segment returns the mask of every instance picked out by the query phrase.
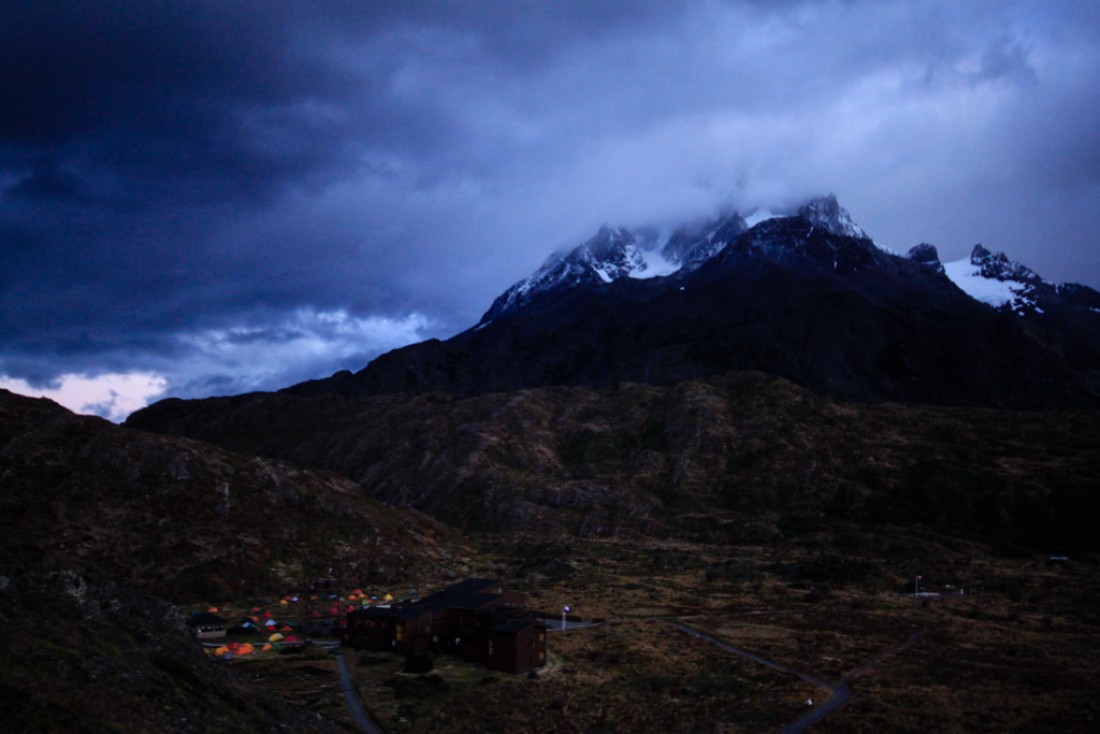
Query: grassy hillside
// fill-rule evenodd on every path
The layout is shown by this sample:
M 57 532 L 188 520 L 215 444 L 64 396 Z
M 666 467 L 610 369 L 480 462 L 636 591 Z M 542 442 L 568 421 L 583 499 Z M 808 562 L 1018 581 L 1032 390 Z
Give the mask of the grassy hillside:
M 164 401 L 133 416 L 129 425 L 199 438 L 232 448 L 335 471 L 360 482 L 371 495 L 394 505 L 415 507 L 462 528 L 485 531 L 526 531 L 607 536 L 630 534 L 736 542 L 774 539 L 821 522 L 914 525 L 1003 547 L 1047 548 L 1073 554 L 1100 551 L 1100 540 L 1085 523 L 1100 510 L 1100 424 L 1092 412 L 1021 412 L 889 404 L 852 404 L 818 397 L 785 381 L 753 373 L 734 374 L 667 387 L 626 384 L 613 389 L 547 388 L 458 399 L 444 394 L 362 398 L 265 394 L 200 401 Z
M 0 619 L 6 643 L 0 647 L 0 730 L 60 732 L 255 732 L 259 731 L 324 732 L 339 730 L 310 712 L 296 709 L 204 656 L 187 631 L 185 611 L 191 605 L 301 590 L 309 576 L 328 569 L 355 584 L 435 575 L 460 568 L 464 547 L 438 523 L 417 513 L 390 510 L 365 497 L 356 484 L 335 474 L 306 471 L 265 459 L 245 457 L 188 440 L 127 431 L 100 419 L 76 416 L 48 401 L 22 398 L 0 390 Z

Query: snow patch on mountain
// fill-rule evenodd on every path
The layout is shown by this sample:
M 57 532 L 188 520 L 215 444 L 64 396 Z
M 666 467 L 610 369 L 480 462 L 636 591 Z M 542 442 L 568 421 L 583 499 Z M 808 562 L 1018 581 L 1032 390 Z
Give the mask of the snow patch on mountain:
M 975 299 L 997 308 L 1001 307 L 1012 302 L 1017 295 L 1010 282 L 987 278 L 982 276 L 981 267 L 972 263 L 969 258 L 966 258 L 942 264 L 947 276 L 953 283 L 970 296 Z
M 642 266 L 628 273 L 627 276 L 634 279 L 645 279 L 669 276 L 679 271 L 682 266 L 679 262 L 667 259 L 660 248 L 649 250 L 639 250 L 643 260 Z
M 747 227 L 751 228 L 764 221 L 785 215 L 774 213 L 766 209 L 757 209 L 750 214 L 744 217 Z
M 1052 288 L 1033 271 L 1018 262 L 1009 260 L 1004 253 L 993 253 L 980 244 L 975 246 L 969 258 L 944 264 L 945 272 L 954 283 L 971 297 L 997 308 L 1007 308 L 1022 316 L 1029 311 L 1043 315 L 1044 311 L 1036 301 L 1037 289 L 1041 286 Z

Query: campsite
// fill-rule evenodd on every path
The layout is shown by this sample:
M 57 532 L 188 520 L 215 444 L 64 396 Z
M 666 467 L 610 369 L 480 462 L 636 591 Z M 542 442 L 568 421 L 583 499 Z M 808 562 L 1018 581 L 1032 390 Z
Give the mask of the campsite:
M 963 581 L 971 590 L 966 596 L 915 596 L 891 561 L 880 567 L 835 558 L 820 545 L 727 547 L 679 542 L 601 540 L 488 543 L 471 559 L 475 573 L 510 572 L 508 588 L 523 592 L 533 608 L 558 611 L 566 601 L 578 618 L 600 622 L 564 633 L 548 624 L 546 664 L 526 673 L 503 673 L 454 654 L 416 655 L 340 647 L 338 638 L 320 636 L 299 642 L 294 630 L 282 640 L 264 642 L 269 611 L 280 629 L 303 607 L 284 598 L 258 610 L 248 603 L 218 607 L 230 619 L 258 617 L 262 631 L 227 631 L 226 641 L 240 644 L 235 653 L 202 643 L 212 656 L 287 700 L 356 730 L 339 687 L 339 655 L 345 658 L 355 690 L 371 716 L 384 731 L 463 732 L 475 718 L 488 729 L 624 732 L 665 730 L 775 731 L 805 715 L 809 698 L 815 707 L 828 704 L 832 690 L 725 650 L 703 638 L 707 635 L 846 691 L 851 698 L 814 725 L 814 731 L 874 732 L 886 722 L 935 722 L 951 732 L 978 722 L 1023 732 L 1012 722 L 1027 722 L 1040 732 L 1050 711 L 1077 711 L 1087 718 L 1100 716 L 1087 694 L 1098 664 L 1078 652 L 1084 634 L 1074 622 L 1089 616 L 1082 606 L 1087 588 L 1098 588 L 1090 569 L 1047 565 L 1044 558 L 1003 559 L 988 555 L 980 546 L 949 546 L 942 539 L 913 537 L 905 549 L 922 557 L 922 589 L 939 594 Z M 365 595 L 366 608 L 377 607 L 387 592 L 373 590 Z M 364 609 L 364 598 L 342 597 L 340 607 Z M 398 606 L 409 597 L 390 593 Z

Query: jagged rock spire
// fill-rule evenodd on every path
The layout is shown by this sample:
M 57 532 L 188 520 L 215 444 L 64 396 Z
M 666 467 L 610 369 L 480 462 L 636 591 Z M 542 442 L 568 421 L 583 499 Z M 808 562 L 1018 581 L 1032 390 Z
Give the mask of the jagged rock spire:
M 945 269 L 939 258 L 937 248 L 933 245 L 926 243 L 922 243 L 911 248 L 907 254 L 907 258 L 915 262 L 930 271 L 941 275 L 945 273 Z
M 847 210 L 840 206 L 834 193 L 811 200 L 797 211 L 797 215 L 807 219 L 817 226 L 823 227 L 834 234 L 861 239 L 869 239 L 866 233 L 856 224 Z

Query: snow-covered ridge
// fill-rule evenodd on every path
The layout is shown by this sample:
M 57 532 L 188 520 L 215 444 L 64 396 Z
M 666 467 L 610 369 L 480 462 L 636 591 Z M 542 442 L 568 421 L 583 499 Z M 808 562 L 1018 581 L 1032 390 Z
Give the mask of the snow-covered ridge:
M 1037 287 L 1041 285 L 1053 288 L 1050 284 L 1045 283 L 1035 272 L 1018 262 L 1009 260 L 1004 253 L 993 253 L 980 244 L 975 246 L 970 257 L 943 264 L 945 273 L 952 282 L 970 296 L 995 308 L 1006 308 L 1022 315 L 1031 312 L 1042 314 L 1044 309 L 1037 304 L 1036 293 Z
M 798 210 L 797 214 L 818 226 L 822 226 L 834 234 L 861 239 L 869 239 L 865 232 L 859 227 L 855 223 L 847 210 L 840 206 L 834 194 L 812 200 Z
M 973 264 L 969 258 L 965 258 L 943 264 L 944 272 L 952 282 L 971 297 L 997 308 L 1010 304 L 1017 298 L 1019 285 L 1009 281 L 1005 281 L 984 277 L 981 271 L 981 267 Z
M 849 213 L 839 205 L 834 194 L 811 200 L 798 209 L 777 214 L 767 209 L 754 209 L 747 219 L 738 212 L 731 212 L 700 225 L 682 227 L 670 233 L 661 233 L 649 227 L 633 232 L 624 228 L 603 226 L 597 235 L 568 252 L 560 252 L 550 256 L 535 273 L 515 284 L 497 298 L 481 321 L 482 326 L 505 312 L 522 306 L 541 294 L 589 284 L 609 283 L 622 278 L 641 279 L 666 276 L 695 269 L 721 252 L 742 233 L 763 222 L 779 217 L 795 215 L 808 219 L 815 225 L 838 235 L 867 239 L 866 235 L 853 221 Z
M 639 279 L 669 276 L 699 268 L 744 235 L 753 245 L 766 245 L 785 224 L 773 220 L 794 215 L 836 236 L 863 240 L 860 246 L 888 257 L 903 257 L 874 244 L 833 195 L 816 198 L 796 209 L 777 214 L 768 209 L 753 209 L 747 217 L 732 211 L 710 221 L 663 233 L 649 227 L 636 230 L 603 226 L 595 236 L 570 251 L 552 254 L 535 273 L 513 285 L 496 299 L 479 324 L 480 329 L 504 313 L 521 307 L 544 294 L 587 285 L 596 287 L 626 278 Z M 1024 265 L 977 244 L 969 258 L 942 264 L 934 245 L 922 244 L 913 247 L 905 257 L 933 274 L 946 277 L 969 296 L 992 307 L 1012 311 L 1020 315 L 1040 315 L 1054 302 L 1100 313 L 1100 293 L 1079 284 L 1050 285 Z

